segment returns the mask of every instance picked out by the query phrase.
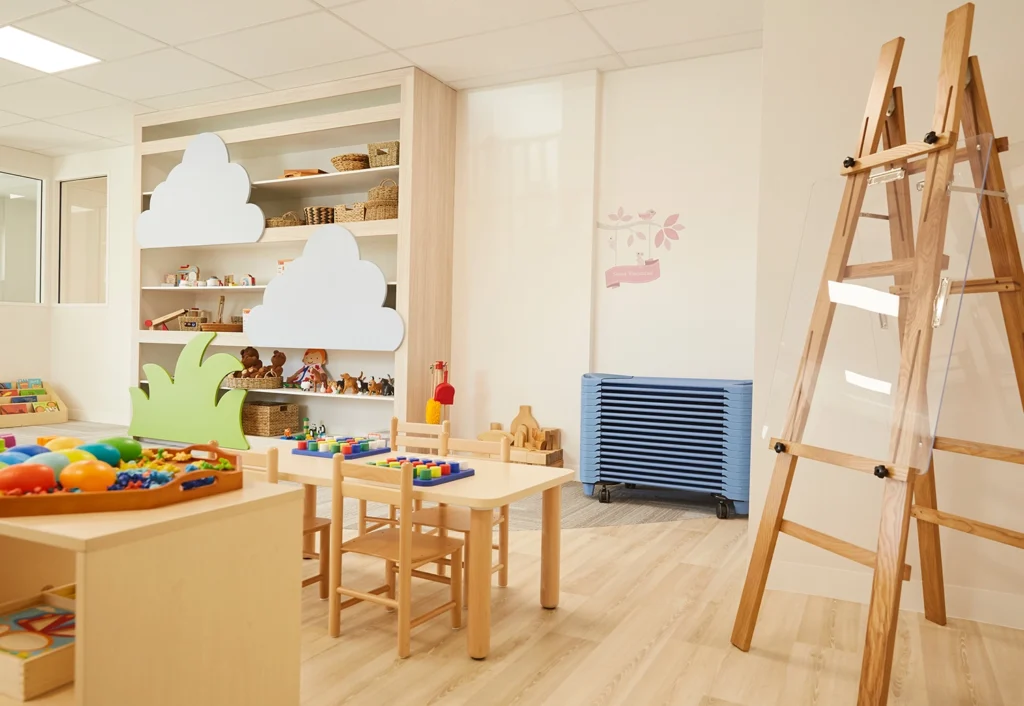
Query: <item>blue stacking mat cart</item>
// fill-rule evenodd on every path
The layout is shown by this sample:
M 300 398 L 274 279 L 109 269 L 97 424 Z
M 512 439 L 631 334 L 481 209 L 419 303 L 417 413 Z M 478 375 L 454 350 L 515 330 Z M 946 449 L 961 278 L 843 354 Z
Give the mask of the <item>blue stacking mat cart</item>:
M 620 484 L 706 493 L 718 501 L 718 516 L 725 519 L 732 511 L 745 516 L 749 511 L 752 382 L 748 380 L 716 380 L 638 377 L 587 373 L 582 380 L 581 477 L 586 495 L 591 496 L 598 485 L 600 502 L 611 502 L 610 485 Z

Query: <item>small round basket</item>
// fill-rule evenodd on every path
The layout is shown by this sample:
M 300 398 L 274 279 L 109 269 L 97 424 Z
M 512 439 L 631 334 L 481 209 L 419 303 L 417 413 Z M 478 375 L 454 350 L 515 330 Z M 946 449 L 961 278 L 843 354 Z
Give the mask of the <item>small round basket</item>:
M 278 377 L 262 378 L 237 378 L 230 376 L 226 376 L 222 383 L 222 387 L 237 389 L 275 389 L 282 388 L 282 378 Z
M 352 153 L 348 153 L 333 157 L 331 160 L 333 166 L 340 172 L 365 169 L 370 167 L 368 154 Z
M 368 199 L 370 202 L 377 201 L 393 201 L 397 202 L 398 198 L 398 185 L 394 180 L 389 178 L 382 181 L 379 186 L 368 189 Z
M 376 200 L 366 201 L 365 221 L 377 220 L 394 219 L 398 217 L 398 204 L 397 200 L 390 200 L 384 201 Z
M 266 226 L 271 228 L 276 227 L 283 227 L 303 225 L 305 223 L 296 211 L 290 211 L 279 217 L 266 218 Z
M 310 225 L 318 225 L 334 223 L 334 207 L 304 207 L 304 212 L 306 223 Z

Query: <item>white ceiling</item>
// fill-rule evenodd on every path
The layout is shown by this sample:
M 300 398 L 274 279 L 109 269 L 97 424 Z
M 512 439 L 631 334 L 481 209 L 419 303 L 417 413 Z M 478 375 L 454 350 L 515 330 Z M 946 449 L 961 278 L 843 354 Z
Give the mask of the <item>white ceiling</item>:
M 102 59 L 101 63 L 48 75 L 0 59 L 0 144 L 54 156 L 130 144 L 133 115 L 335 80 L 408 66 L 417 66 L 459 90 L 588 69 L 611 70 L 761 46 L 761 0 L 373 0 L 0 0 L 0 27 L 8 24 Z

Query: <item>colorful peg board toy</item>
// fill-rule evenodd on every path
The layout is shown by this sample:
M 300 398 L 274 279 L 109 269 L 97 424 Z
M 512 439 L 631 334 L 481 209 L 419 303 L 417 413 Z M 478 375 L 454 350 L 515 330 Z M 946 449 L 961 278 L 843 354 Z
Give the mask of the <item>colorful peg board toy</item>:
M 386 439 L 365 437 L 345 437 L 339 436 L 316 439 L 299 439 L 296 443 L 296 448 L 292 449 L 292 454 L 331 459 L 336 454 L 341 453 L 346 461 L 391 452 Z
M 404 462 L 414 463 L 414 485 L 424 487 L 435 486 L 475 475 L 475 470 L 466 466 L 461 462 L 447 461 L 443 459 L 398 456 L 384 460 L 367 462 L 370 465 L 395 468 L 399 470 Z

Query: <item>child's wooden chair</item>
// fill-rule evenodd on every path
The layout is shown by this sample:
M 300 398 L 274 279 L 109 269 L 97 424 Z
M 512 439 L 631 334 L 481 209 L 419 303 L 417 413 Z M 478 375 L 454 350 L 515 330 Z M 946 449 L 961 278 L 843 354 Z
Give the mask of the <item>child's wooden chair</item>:
M 470 512 L 468 508 L 441 504 L 435 507 L 420 509 L 413 512 L 412 519 L 414 524 L 438 528 L 440 536 L 446 536 L 448 531 L 460 532 L 468 541 L 470 529 Z M 497 456 L 502 462 L 511 463 L 510 442 L 507 437 L 500 441 L 490 442 L 469 439 L 447 438 L 447 448 L 440 455 L 454 455 L 459 452 L 493 457 Z M 493 525 L 497 525 L 499 536 L 497 544 L 492 544 L 492 549 L 498 549 L 498 562 L 492 566 L 492 573 L 497 572 L 499 576 L 498 585 L 506 588 L 508 581 L 509 506 L 505 505 L 494 512 Z M 453 567 L 453 575 L 458 572 Z M 468 588 L 468 569 L 466 573 Z
M 396 416 L 391 419 L 389 443 L 393 454 L 397 454 L 403 449 L 423 449 L 434 450 L 440 455 L 445 455 L 441 448 L 440 438 L 450 432 L 450 422 L 446 420 L 441 424 L 434 424 L 399 422 Z M 367 514 L 367 501 L 359 500 L 358 530 L 360 535 L 385 527 L 393 526 L 397 523 L 395 507 L 390 506 L 388 517 L 371 516 Z M 418 509 L 421 501 L 415 501 L 414 506 Z
M 413 533 L 412 520 L 413 465 L 405 462 L 400 469 L 366 465 L 356 462 L 345 463 L 341 454 L 334 456 L 332 499 L 332 541 L 339 550 L 332 552 L 330 566 L 329 636 L 340 636 L 340 612 L 365 600 L 397 610 L 398 626 L 398 653 L 401 658 L 409 657 L 411 629 L 450 610 L 452 628 L 461 628 L 462 595 L 461 576 L 455 571 L 450 579 L 419 570 L 422 565 L 446 559 L 456 566 L 462 561 L 463 541 L 453 538 Z M 398 526 L 374 531 L 342 543 L 342 529 L 344 525 L 344 500 L 346 496 L 394 505 L 399 508 Z M 385 561 L 386 583 L 367 592 L 356 591 L 342 585 L 342 556 L 348 552 L 381 558 Z M 416 617 L 411 616 L 411 578 L 420 578 L 450 585 L 450 601 Z M 347 596 L 348 600 L 342 601 L 340 596 Z
M 320 537 L 320 544 L 318 557 L 319 563 L 319 572 L 315 575 L 302 580 L 302 586 L 306 587 L 315 583 L 319 583 L 319 594 L 321 599 L 328 598 L 330 545 L 331 539 L 330 531 L 331 521 L 323 518 L 315 517 L 309 520 L 304 520 L 302 531 L 303 537 L 314 534 L 319 533 Z M 277 447 L 271 447 L 264 453 L 249 451 L 239 451 L 243 471 L 256 471 L 265 473 L 267 483 L 277 484 L 279 479 L 278 458 L 278 451 Z

